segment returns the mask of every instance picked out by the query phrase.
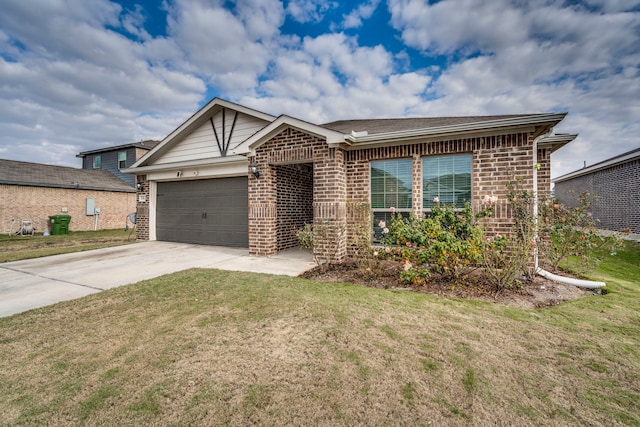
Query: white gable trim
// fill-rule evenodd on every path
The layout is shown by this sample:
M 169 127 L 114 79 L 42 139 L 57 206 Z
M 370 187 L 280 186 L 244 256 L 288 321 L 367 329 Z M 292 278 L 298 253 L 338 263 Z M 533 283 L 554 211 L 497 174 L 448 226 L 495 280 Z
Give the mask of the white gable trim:
M 154 159 L 157 155 L 167 151 L 174 141 L 179 140 L 191 132 L 199 127 L 214 110 L 222 108 L 226 108 L 255 117 L 268 122 L 272 122 L 277 117 L 247 107 L 218 98 L 214 98 L 168 135 L 156 146 L 130 167 L 133 169 L 152 164 Z
M 254 155 L 256 149 L 269 140 L 287 128 L 293 128 L 305 133 L 311 134 L 325 140 L 330 145 L 340 144 L 345 142 L 345 134 L 335 131 L 286 115 L 281 115 L 275 120 L 239 145 L 234 151 L 234 154 Z

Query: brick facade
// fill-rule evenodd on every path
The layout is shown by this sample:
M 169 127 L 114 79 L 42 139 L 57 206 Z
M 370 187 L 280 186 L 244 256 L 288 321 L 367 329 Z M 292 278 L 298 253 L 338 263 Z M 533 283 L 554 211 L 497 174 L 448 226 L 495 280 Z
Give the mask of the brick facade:
M 136 184 L 140 184 L 140 188 L 137 190 L 136 218 L 136 240 L 149 240 L 150 237 L 149 230 L 150 225 L 149 220 L 149 208 L 150 200 L 149 183 L 146 178 L 146 175 L 136 175 Z
M 284 165 L 276 166 L 277 210 L 277 251 L 283 250 L 299 246 L 299 242 L 296 233 L 306 224 L 313 223 L 313 166 L 309 164 L 296 164 L 294 165 Z
M 21 219 L 31 219 L 38 233 L 49 229 L 49 216 L 60 214 L 67 214 L 71 216 L 69 231 L 82 231 L 98 229 L 110 229 L 125 228 L 127 215 L 136 210 L 136 204 L 135 193 L 127 192 L 104 191 L 13 185 L 0 185 L 0 227 L 2 233 L 9 234 L 18 231 Z M 89 198 L 95 199 L 95 208 L 100 208 L 101 212 L 96 221 L 96 217 L 92 215 L 86 215 L 86 200 Z
M 348 255 L 347 251 L 354 243 L 356 225 L 365 223 L 370 228 L 370 161 L 411 157 L 413 166 L 412 198 L 413 212 L 418 215 L 422 214 L 422 158 L 426 156 L 465 153 L 472 153 L 472 197 L 474 210 L 482 209 L 481 201 L 484 195 L 498 196 L 494 217 L 484 219 L 488 234 L 510 233 L 512 221 L 507 196 L 506 184 L 518 177 L 524 187 L 533 190 L 534 170 L 533 135 L 523 133 L 432 142 L 415 142 L 411 144 L 350 150 L 331 148 L 321 139 L 290 128 L 280 133 L 256 149 L 254 160 L 261 174 L 259 179 L 249 178 L 249 252 L 254 255 L 272 255 L 278 251 L 295 245 L 294 232 L 308 222 L 313 221 L 316 226 L 321 224 L 327 234 L 326 241 L 316 247 L 317 253 L 331 261 L 340 261 Z M 538 164 L 537 177 L 540 194 L 548 194 L 550 178 L 550 151 L 538 150 Z M 305 171 L 308 177 L 313 176 L 312 182 L 302 180 Z
M 299 217 L 306 222 L 312 218 L 315 225 L 322 225 L 328 237 L 316 250 L 324 256 L 338 261 L 346 256 L 346 240 L 339 237 L 346 229 L 346 169 L 344 152 L 340 149 L 331 148 L 320 138 L 290 128 L 283 131 L 256 149 L 254 160 L 261 174 L 259 179 L 249 178 L 249 252 L 253 255 L 272 255 L 277 253 L 279 245 L 286 248 L 293 244 L 292 236 L 294 223 L 287 221 L 278 223 L 279 213 L 285 218 Z M 312 171 L 313 180 L 311 185 L 303 183 L 286 195 L 285 183 L 280 184 L 280 197 L 278 193 L 278 175 L 288 181 L 293 178 L 292 172 L 295 168 L 290 165 L 304 165 L 299 171 Z M 312 190 L 312 197 L 302 195 L 305 189 Z M 287 203 L 294 199 L 301 203 Z
M 640 178 L 640 159 L 619 164 L 560 182 L 555 183 L 555 196 L 563 204 L 569 207 L 575 207 L 578 203 L 578 196 L 583 192 L 589 192 L 593 197 L 593 202 L 590 210 L 597 223 L 598 228 L 615 231 L 628 228 L 634 233 L 640 233 Z
M 526 134 L 507 135 L 423 143 L 390 147 L 381 147 L 346 152 L 347 163 L 348 199 L 368 205 L 370 192 L 369 161 L 398 158 L 413 158 L 413 212 L 418 215 L 422 215 L 422 180 L 421 159 L 426 156 L 465 153 L 472 153 L 472 204 L 475 210 L 479 210 L 483 207 L 480 201 L 484 195 L 497 196 L 499 201 L 494 205 L 495 217 L 485 219 L 485 227 L 490 234 L 509 232 L 512 224 L 510 211 L 506 196 L 506 184 L 519 176 L 526 187 L 533 189 L 533 146 L 532 137 Z M 349 221 L 350 228 L 363 218 L 353 216 Z M 539 184 L 549 175 L 539 175 L 538 180 Z M 355 209 L 349 212 L 355 215 Z

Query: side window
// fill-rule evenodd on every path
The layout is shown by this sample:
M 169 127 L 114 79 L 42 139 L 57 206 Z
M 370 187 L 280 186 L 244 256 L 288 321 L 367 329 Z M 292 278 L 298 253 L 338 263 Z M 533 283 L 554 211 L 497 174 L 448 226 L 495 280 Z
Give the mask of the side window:
M 122 151 L 118 153 L 118 168 L 121 169 L 125 169 L 127 166 L 127 155 L 126 151 Z
M 428 212 L 436 203 L 435 199 L 440 203 L 449 205 L 453 205 L 457 208 L 463 208 L 466 202 L 471 202 L 471 178 L 472 158 L 472 154 L 462 154 L 460 155 L 451 155 L 426 157 L 422 159 L 423 199 L 423 208 Z
M 408 216 L 412 208 L 412 159 L 392 159 L 394 160 L 374 161 L 370 163 L 370 172 L 371 206 L 373 213 L 373 222 L 374 240 L 379 241 L 382 235 L 382 229 L 379 225 L 380 221 L 384 221 L 388 224 L 390 220 L 393 208 L 400 214 Z
M 99 155 L 94 155 L 93 160 L 93 169 L 100 169 L 101 167 L 101 156 Z

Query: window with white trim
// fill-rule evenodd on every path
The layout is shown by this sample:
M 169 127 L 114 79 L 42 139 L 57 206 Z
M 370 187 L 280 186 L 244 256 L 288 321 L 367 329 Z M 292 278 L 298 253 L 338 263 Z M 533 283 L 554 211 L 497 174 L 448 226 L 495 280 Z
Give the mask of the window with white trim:
M 93 169 L 100 169 L 101 167 L 101 155 L 94 155 L 93 160 Z
M 392 213 L 392 208 L 398 213 L 404 216 L 409 216 L 412 208 L 412 159 L 393 159 L 389 160 L 374 161 L 370 162 L 370 175 L 371 207 L 373 214 L 373 222 L 374 240 L 379 241 L 382 234 L 382 229 L 379 225 L 380 221 L 384 221 L 389 225 Z
M 120 151 L 118 154 L 118 168 L 121 169 L 125 169 L 126 167 L 127 156 L 127 152 L 125 151 Z
M 472 154 L 457 154 L 455 155 L 448 155 L 424 157 L 422 161 L 423 199 L 423 208 L 427 213 L 437 203 L 455 206 L 457 208 L 464 208 L 465 204 L 471 201 L 471 184 Z

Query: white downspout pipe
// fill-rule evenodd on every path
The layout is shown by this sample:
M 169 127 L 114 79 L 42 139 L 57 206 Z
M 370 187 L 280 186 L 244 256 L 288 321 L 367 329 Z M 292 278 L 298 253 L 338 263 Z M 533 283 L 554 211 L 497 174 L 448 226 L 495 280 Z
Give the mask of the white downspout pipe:
M 538 177 L 538 171 L 537 150 L 538 142 L 542 135 L 535 138 L 533 142 L 533 188 L 534 196 L 533 205 L 534 227 L 534 271 L 537 272 L 539 267 L 538 246 Z
M 533 209 L 535 233 L 534 258 L 534 270 L 537 274 L 550 280 L 583 288 L 592 289 L 599 289 L 606 286 L 605 282 L 592 281 L 556 275 L 545 270 L 539 267 L 538 246 L 538 176 L 538 170 L 537 149 L 539 139 L 547 135 L 542 135 L 534 139 L 533 146 L 533 188 L 534 194 Z M 548 132 L 551 133 L 552 129 Z
M 594 281 L 579 279 L 568 277 L 556 275 L 545 270 L 540 268 L 536 270 L 537 274 L 550 280 L 583 288 L 592 289 L 599 289 L 606 286 L 605 282 Z

